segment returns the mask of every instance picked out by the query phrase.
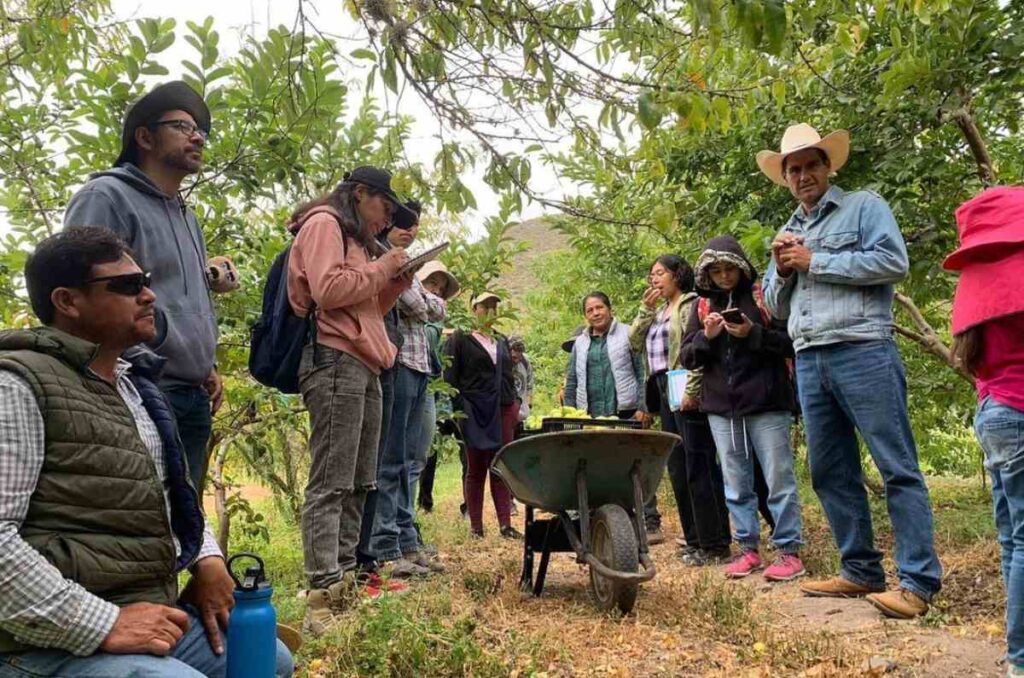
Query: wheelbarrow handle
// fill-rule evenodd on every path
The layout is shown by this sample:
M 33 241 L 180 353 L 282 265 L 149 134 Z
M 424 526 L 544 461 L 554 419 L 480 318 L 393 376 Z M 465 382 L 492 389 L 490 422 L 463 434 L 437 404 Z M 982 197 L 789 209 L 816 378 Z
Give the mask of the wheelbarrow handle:
M 602 576 L 607 578 L 630 583 L 641 583 L 652 580 L 656 574 L 656 569 L 653 563 L 647 554 L 641 554 L 641 564 L 644 570 L 638 573 L 630 572 L 623 572 L 609 568 L 601 562 L 594 554 L 587 552 L 582 555 L 581 560 L 597 571 Z

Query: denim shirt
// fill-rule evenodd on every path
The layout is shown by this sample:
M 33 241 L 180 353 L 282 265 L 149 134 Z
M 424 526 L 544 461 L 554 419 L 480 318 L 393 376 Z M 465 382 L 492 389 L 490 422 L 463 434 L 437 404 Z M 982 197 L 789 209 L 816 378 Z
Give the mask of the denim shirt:
M 879 195 L 870 191 L 845 192 L 833 185 L 808 215 L 800 205 L 781 231 L 803 236 L 805 246 L 813 252 L 808 273 L 799 272 L 786 278 L 779 275 L 773 258 L 765 275 L 764 294 L 767 307 L 777 318 L 788 321 L 788 329 L 796 351 L 843 342 L 886 339 L 892 336 L 894 284 L 906 276 L 909 266 L 906 246 L 889 206 Z

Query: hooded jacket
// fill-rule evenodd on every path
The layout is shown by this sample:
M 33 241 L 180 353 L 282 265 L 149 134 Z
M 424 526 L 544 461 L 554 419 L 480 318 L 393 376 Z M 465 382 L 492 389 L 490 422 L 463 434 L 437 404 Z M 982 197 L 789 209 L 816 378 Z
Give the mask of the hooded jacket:
M 409 285 L 395 278 L 399 268 L 394 259 L 372 260 L 366 249 L 353 239 L 345 236 L 340 225 L 340 216 L 330 206 L 312 208 L 288 226 L 296 235 L 290 255 L 287 281 L 289 300 L 293 310 L 300 317 L 305 317 L 312 303 L 316 303 L 317 342 L 356 357 L 374 374 L 393 367 L 398 349 L 387 335 L 384 318 L 391 310 L 400 294 Z
M 753 288 L 758 274 L 737 240 L 731 236 L 721 236 L 709 240 L 695 267 L 697 293 L 708 300 L 709 312 L 719 312 L 728 308 L 739 308 L 754 325 L 745 339 L 734 337 L 723 331 L 711 341 L 705 336 L 697 304 L 688 322 L 681 350 L 682 361 L 686 369 L 703 369 L 701 408 L 704 412 L 732 418 L 772 411 L 796 411 L 796 399 L 786 360 L 794 356 L 793 346 L 784 323 L 773 318 L 767 324 L 755 299 Z M 738 285 L 730 292 L 721 289 L 711 280 L 710 267 L 718 262 L 731 263 L 742 271 Z
M 152 289 L 156 295 L 155 303 L 157 336 L 148 346 L 167 361 L 159 385 L 201 385 L 213 370 L 218 336 L 218 327 L 206 276 L 206 251 L 202 231 L 194 214 L 179 196 L 167 196 L 140 170 L 132 164 L 127 164 L 92 175 L 84 187 L 72 197 L 64 217 L 64 226 L 104 226 L 115 232 L 129 245 L 139 266 L 152 274 Z

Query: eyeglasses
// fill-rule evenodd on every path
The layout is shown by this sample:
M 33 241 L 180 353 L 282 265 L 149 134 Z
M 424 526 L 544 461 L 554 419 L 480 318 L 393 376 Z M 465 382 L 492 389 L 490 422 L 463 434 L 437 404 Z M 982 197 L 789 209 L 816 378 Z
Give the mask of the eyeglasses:
M 204 141 L 208 140 L 209 136 L 209 132 L 192 123 L 184 120 L 172 119 L 173 120 L 159 121 L 149 126 L 154 127 L 166 126 L 174 128 L 179 132 L 190 138 L 196 134 Z
M 141 272 L 121 275 L 100 277 L 87 280 L 82 283 L 83 286 L 94 283 L 103 282 L 107 282 L 107 290 L 113 293 L 128 296 L 136 296 L 141 293 L 143 289 L 151 286 L 151 274 L 148 272 Z

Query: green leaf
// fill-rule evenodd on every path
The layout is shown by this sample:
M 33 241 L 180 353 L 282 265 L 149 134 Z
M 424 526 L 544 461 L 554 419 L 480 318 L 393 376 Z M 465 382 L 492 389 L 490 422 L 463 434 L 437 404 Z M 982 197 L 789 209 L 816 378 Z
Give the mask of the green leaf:
M 786 99 L 786 90 L 787 90 L 785 82 L 781 79 L 776 79 L 773 83 L 771 89 L 772 94 L 777 106 L 780 110 L 785 107 Z
M 731 125 L 731 108 L 728 100 L 723 97 L 716 97 L 712 102 L 712 110 L 720 127 L 723 132 L 727 132 Z
M 658 205 L 652 212 L 652 218 L 657 229 L 665 233 L 670 230 L 676 218 L 676 211 L 674 203 L 669 200 Z
M 787 27 L 786 11 L 782 0 L 767 0 L 764 4 L 764 36 L 767 42 L 766 48 L 769 53 L 777 55 L 781 53 L 784 45 Z
M 154 53 L 159 53 L 170 47 L 175 41 L 176 35 L 172 32 L 161 35 L 152 45 L 150 50 Z
M 893 25 L 890 31 L 890 37 L 891 45 L 897 49 L 901 49 L 903 45 L 902 36 L 898 26 Z
M 377 56 L 372 50 L 365 48 L 360 48 L 351 52 L 351 56 L 354 58 L 367 60 L 372 61 L 377 61 Z
M 654 102 L 650 93 L 646 92 L 638 98 L 637 114 L 638 119 L 642 126 L 649 130 L 656 128 L 659 124 L 663 116 L 663 110 Z

